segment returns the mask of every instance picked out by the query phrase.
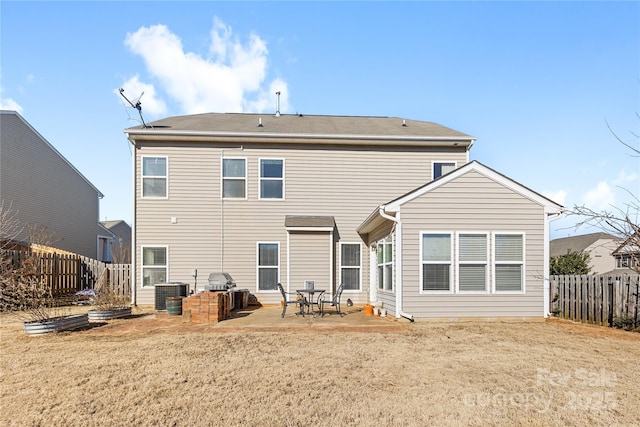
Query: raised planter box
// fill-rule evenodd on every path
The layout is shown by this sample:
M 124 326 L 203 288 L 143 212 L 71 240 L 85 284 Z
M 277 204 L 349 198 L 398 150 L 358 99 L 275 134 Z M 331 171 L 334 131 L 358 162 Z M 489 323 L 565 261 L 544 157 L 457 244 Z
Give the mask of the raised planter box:
M 29 335 L 39 335 L 54 332 L 77 329 L 89 326 L 88 315 L 86 314 L 80 314 L 76 315 L 62 316 L 42 321 L 24 322 L 24 332 Z
M 131 314 L 131 307 L 121 307 L 117 308 L 108 310 L 89 310 L 88 315 L 88 319 L 91 323 L 91 321 L 101 321 L 108 320 L 130 316 Z

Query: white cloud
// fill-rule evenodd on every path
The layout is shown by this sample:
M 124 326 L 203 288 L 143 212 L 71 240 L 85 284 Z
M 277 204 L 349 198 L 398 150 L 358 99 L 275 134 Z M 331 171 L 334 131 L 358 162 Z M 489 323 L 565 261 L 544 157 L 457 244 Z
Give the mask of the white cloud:
M 623 170 L 621 170 L 618 175 L 616 179 L 612 181 L 613 185 L 618 186 L 623 186 L 633 182 L 637 180 L 638 178 L 638 174 L 634 172 L 628 173 L 627 173 Z
M 563 206 L 565 206 L 567 194 L 568 193 L 564 190 L 559 190 L 555 192 L 553 192 L 543 191 L 542 194 L 546 197 L 555 202 Z
M 5 110 L 12 110 L 16 111 L 21 114 L 23 113 L 23 108 L 14 100 L 10 98 L 4 98 L 3 96 L 4 88 L 1 84 L 0 87 L 0 109 Z
M 0 109 L 5 110 L 14 110 L 21 114 L 23 113 L 23 108 L 17 102 L 10 98 L 0 98 Z
M 151 79 L 158 81 L 159 87 L 181 106 L 183 112 L 189 114 L 208 112 L 261 112 L 270 110 L 275 111 L 275 95 L 273 87 L 282 87 L 281 112 L 288 103 L 282 101 L 286 94 L 286 83 L 281 80 L 276 80 L 265 87 L 268 51 L 265 42 L 257 35 L 251 34 L 245 44 L 233 36 L 232 29 L 216 17 L 213 22 L 209 51 L 210 59 L 193 52 L 185 52 L 180 38 L 174 34 L 164 25 L 142 27 L 135 32 L 127 34 L 125 43 L 133 53 L 142 56 Z
M 160 116 L 165 114 L 167 110 L 166 105 L 163 100 L 158 98 L 156 92 L 155 88 L 153 85 L 141 82 L 138 75 L 135 75 L 123 84 L 122 88 L 127 99 L 135 105 L 138 100 L 141 102 L 143 116 L 147 114 L 151 116 Z M 115 92 L 121 99 L 127 107 L 132 107 L 121 96 L 117 89 Z
M 596 211 L 611 210 L 611 207 L 615 205 L 615 195 L 610 185 L 606 181 L 602 181 L 597 184 L 598 185 L 583 195 L 583 202 L 586 207 Z

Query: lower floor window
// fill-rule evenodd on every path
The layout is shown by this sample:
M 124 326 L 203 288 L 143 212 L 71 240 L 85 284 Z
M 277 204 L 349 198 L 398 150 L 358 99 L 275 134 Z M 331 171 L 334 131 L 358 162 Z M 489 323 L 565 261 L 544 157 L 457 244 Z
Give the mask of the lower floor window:
M 342 243 L 340 247 L 341 251 L 340 257 L 341 263 L 341 282 L 344 286 L 344 290 L 360 290 L 361 264 L 361 244 L 356 244 Z
M 422 273 L 422 282 L 421 280 L 422 291 L 451 291 L 451 271 L 452 249 L 452 241 L 451 234 L 447 233 L 422 233 L 421 251 Z
M 525 235 L 521 233 L 494 233 L 491 238 L 492 246 L 489 245 L 489 233 L 432 233 L 422 232 L 421 236 L 421 292 L 445 292 L 504 293 L 525 292 Z M 457 241 L 457 250 L 454 255 L 454 236 Z M 489 289 L 489 279 L 491 275 L 493 286 Z M 453 286 L 454 281 L 457 285 Z
M 494 241 L 495 270 L 494 276 L 495 292 L 516 292 L 524 290 L 524 236 L 521 234 L 495 234 Z
M 154 286 L 154 285 L 167 282 L 167 273 L 168 267 L 167 256 L 168 248 L 165 246 L 142 246 L 142 275 L 143 279 L 142 284 L 144 286 Z
M 264 291 L 277 290 L 277 284 L 279 281 L 279 243 L 258 243 L 257 266 L 258 274 L 258 291 Z
M 377 248 L 377 273 L 378 289 L 391 291 L 393 288 L 393 245 L 390 238 L 379 242 Z

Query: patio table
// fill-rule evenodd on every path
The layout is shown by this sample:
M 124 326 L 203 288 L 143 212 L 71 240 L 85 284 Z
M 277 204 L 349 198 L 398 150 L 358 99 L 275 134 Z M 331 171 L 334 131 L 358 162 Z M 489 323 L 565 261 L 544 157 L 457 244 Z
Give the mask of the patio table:
M 318 302 L 321 296 L 325 291 L 324 289 L 318 289 L 310 288 L 308 289 L 296 289 L 296 292 L 302 295 L 307 294 L 309 296 L 307 304 L 307 314 L 310 314 L 315 317 L 316 313 L 313 308 L 314 304 L 318 304 Z M 315 303 L 314 302 L 314 294 L 318 293 Z

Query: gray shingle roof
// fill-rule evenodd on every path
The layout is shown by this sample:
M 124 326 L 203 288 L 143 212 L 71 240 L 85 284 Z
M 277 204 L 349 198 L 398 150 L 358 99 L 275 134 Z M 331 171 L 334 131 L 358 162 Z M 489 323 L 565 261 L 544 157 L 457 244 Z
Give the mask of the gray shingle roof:
M 285 227 L 291 228 L 302 227 L 316 228 L 320 227 L 322 228 L 335 226 L 335 218 L 332 216 L 305 216 L 287 215 L 285 218 Z
M 616 237 L 604 232 L 600 232 L 596 233 L 592 233 L 588 234 L 555 239 L 550 241 L 550 256 L 560 256 L 565 255 L 569 251 L 581 252 L 598 240 L 603 239 L 608 239 L 615 240 Z
M 188 131 L 265 134 L 271 133 L 284 134 L 358 135 L 409 137 L 427 136 L 432 137 L 455 138 L 473 140 L 473 137 L 433 122 L 418 121 L 393 117 L 338 116 L 283 114 L 278 117 L 272 114 L 220 113 L 207 113 L 190 115 L 170 117 L 149 123 L 147 130 L 168 131 Z M 125 130 L 131 133 L 142 130 L 141 125 Z

